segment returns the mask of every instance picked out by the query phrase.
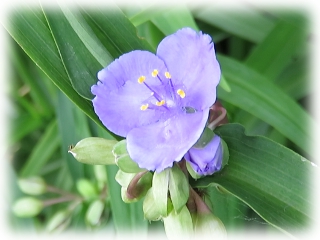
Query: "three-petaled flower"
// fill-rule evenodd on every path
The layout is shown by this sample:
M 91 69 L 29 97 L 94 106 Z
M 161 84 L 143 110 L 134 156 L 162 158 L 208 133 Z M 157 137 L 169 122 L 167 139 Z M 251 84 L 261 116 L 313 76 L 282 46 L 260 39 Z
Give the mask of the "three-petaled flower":
M 216 59 L 214 46 L 209 35 L 198 33 L 189 28 L 184 28 L 164 38 L 158 46 L 156 55 L 147 51 L 136 50 L 123 55 L 98 73 L 98 83 L 92 87 L 92 93 L 96 95 L 93 101 L 94 110 L 102 122 L 108 129 L 116 134 L 127 138 L 127 149 L 130 156 L 141 168 L 159 172 L 166 168 L 171 167 L 175 161 L 180 161 L 187 152 L 199 138 L 204 129 L 208 118 L 209 108 L 216 100 L 216 88 L 220 79 L 220 66 Z

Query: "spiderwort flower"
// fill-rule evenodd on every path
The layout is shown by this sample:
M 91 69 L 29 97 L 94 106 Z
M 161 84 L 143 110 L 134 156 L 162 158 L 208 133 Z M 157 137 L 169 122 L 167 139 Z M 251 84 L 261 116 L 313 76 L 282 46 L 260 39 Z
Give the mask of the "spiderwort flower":
M 189 28 L 184 28 L 164 38 L 158 46 L 156 55 L 147 51 L 136 50 L 123 55 L 98 73 L 99 82 L 90 89 L 95 96 L 93 100 L 94 110 L 102 122 L 108 129 L 116 134 L 127 138 L 127 149 L 130 156 L 141 168 L 159 172 L 168 167 L 172 166 L 174 161 L 180 161 L 185 154 L 194 144 L 200 136 L 208 119 L 209 107 L 216 101 L 216 90 L 220 77 L 220 68 L 215 55 L 214 46 L 209 35 L 196 32 Z
M 193 147 L 186 153 L 184 157 L 186 160 L 191 166 L 195 172 L 201 176 L 210 175 L 214 173 L 215 172 L 220 170 L 222 166 L 223 154 L 223 148 L 222 144 L 221 139 L 218 135 L 214 135 L 214 136 L 210 142 L 203 148 L 199 148 Z

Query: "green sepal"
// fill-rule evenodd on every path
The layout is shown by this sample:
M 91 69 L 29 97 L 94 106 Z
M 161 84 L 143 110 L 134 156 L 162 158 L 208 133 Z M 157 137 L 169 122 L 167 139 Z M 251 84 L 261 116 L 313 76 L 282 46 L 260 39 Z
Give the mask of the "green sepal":
M 153 192 L 153 188 L 151 187 L 147 192 L 145 198 L 143 202 L 143 210 L 145 219 L 152 221 L 157 221 L 161 219 L 161 214 L 159 210 L 155 206 L 156 202 L 154 198 Z
M 145 169 L 141 169 L 136 162 L 134 162 L 128 154 L 125 155 L 118 158 L 116 158 L 116 163 L 121 170 L 128 173 L 136 173 L 147 170 Z
M 42 178 L 38 176 L 33 176 L 31 177 L 18 179 L 18 185 L 21 191 L 27 194 L 32 195 L 40 195 L 46 192 L 46 187 L 47 189 L 46 183 L 43 178 Z
M 158 211 L 162 217 L 166 217 L 168 214 L 167 207 L 168 197 L 169 177 L 169 173 L 171 170 L 171 168 L 168 168 L 159 173 L 155 172 L 153 176 L 152 184 L 152 188 L 153 198 L 157 200 L 156 201 L 154 207 L 158 209 Z
M 150 221 L 157 221 L 161 219 L 162 217 L 160 212 L 158 208 L 155 207 L 157 201 L 155 200 L 153 195 L 153 191 L 152 186 L 147 192 L 144 199 L 143 204 L 143 210 L 145 219 L 149 220 Z M 173 212 L 173 205 L 169 198 L 167 198 L 167 211 L 168 215 L 172 210 Z
M 166 236 L 170 239 L 180 239 L 181 237 L 185 237 L 189 239 L 190 239 L 193 233 L 193 224 L 191 215 L 187 207 L 184 205 L 179 213 L 175 211 L 171 211 L 169 215 L 163 219 Z
M 227 92 L 231 92 L 231 88 L 227 81 L 222 74 L 220 78 L 219 86 L 225 90 Z
M 126 144 L 126 140 L 122 140 L 115 145 L 114 144 L 113 151 L 112 151 L 115 157 L 115 161 L 118 166 L 123 172 L 132 173 L 136 173 L 147 170 L 145 169 L 141 169 L 136 162 L 133 161 L 129 155 L 127 151 Z
M 194 170 L 190 164 L 190 163 L 186 161 L 186 166 L 188 171 L 192 178 L 196 180 L 202 177 L 204 176 L 200 175 L 195 171 Z
M 85 164 L 102 165 L 110 165 L 115 164 L 115 160 L 114 156 L 112 153 L 113 146 L 118 142 L 115 140 L 110 140 L 102 138 L 94 137 L 91 137 L 83 139 L 76 144 L 75 147 L 71 147 L 71 148 L 68 152 L 72 154 L 76 160 L 80 162 Z
M 221 141 L 223 150 L 223 156 L 221 169 L 218 171 L 221 171 L 224 167 L 224 166 L 228 164 L 229 158 L 229 152 L 228 147 L 225 141 L 221 138 L 220 137 Z
M 185 205 L 188 200 L 189 196 L 189 185 L 188 181 L 186 177 L 180 168 L 175 164 L 174 165 L 170 170 L 169 173 L 169 191 L 171 200 L 173 205 L 176 212 L 179 212 L 184 205 Z
M 200 137 L 197 141 L 193 146 L 195 148 L 203 148 L 212 140 L 215 135 L 215 134 L 210 128 L 206 127 L 205 127 L 203 132 L 202 133 Z

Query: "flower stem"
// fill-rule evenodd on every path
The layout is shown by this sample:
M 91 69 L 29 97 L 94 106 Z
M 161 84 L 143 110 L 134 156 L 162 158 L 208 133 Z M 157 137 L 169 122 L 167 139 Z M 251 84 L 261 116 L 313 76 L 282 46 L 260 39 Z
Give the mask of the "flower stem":
M 188 210 L 189 208 L 190 213 L 212 213 L 209 207 L 208 206 L 195 190 L 191 187 L 190 188 L 190 195 L 187 204 Z
M 53 186 L 47 185 L 46 189 L 48 192 L 55 193 L 65 196 L 66 196 L 79 197 L 71 193 L 55 187 Z
M 56 204 L 60 203 L 65 202 L 76 200 L 82 200 L 82 198 L 75 196 L 77 197 L 72 196 L 68 195 L 70 196 L 65 196 L 63 197 L 57 198 L 46 200 L 43 202 L 44 207 L 46 207 Z

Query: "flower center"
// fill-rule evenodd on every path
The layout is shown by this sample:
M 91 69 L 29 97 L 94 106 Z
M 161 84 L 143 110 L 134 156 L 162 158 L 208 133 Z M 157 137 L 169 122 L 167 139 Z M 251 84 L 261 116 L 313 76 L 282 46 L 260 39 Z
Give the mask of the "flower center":
M 146 86 L 150 91 L 150 97 L 143 102 L 140 108 L 140 110 L 144 111 L 148 109 L 155 109 L 158 107 L 163 107 L 167 109 L 177 106 L 181 106 L 180 100 L 186 97 L 185 91 L 180 88 L 176 90 L 172 82 L 171 75 L 170 73 L 166 71 L 161 75 L 157 69 L 155 69 L 151 72 L 151 76 L 159 80 L 160 84 L 156 84 L 149 78 L 143 75 L 138 78 L 137 82 L 142 85 Z

